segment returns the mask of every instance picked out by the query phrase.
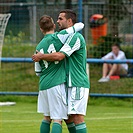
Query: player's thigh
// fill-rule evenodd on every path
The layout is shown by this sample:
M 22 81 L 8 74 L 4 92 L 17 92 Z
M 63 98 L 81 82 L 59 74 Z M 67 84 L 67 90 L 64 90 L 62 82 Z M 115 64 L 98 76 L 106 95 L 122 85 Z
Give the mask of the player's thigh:
M 48 102 L 50 110 L 50 115 L 51 119 L 66 119 L 68 118 L 67 113 L 67 107 L 68 109 L 67 104 L 67 96 L 65 84 L 62 84 L 58 85 L 49 89 L 48 92 Z
M 73 88 L 68 88 L 68 114 L 77 114 L 86 115 L 86 112 L 88 100 L 89 94 L 89 90 L 88 88 L 78 87 L 71 87 Z

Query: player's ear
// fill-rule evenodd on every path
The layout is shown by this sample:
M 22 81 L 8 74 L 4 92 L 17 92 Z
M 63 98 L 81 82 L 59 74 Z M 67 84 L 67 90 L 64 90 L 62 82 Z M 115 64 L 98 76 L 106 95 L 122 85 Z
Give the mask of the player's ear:
M 56 29 L 56 25 L 54 23 L 54 29 Z
M 41 31 L 45 36 L 46 32 L 41 28 L 40 29 Z
M 43 29 L 41 27 L 40 29 L 43 34 L 45 33 Z
M 73 23 L 71 18 L 70 18 L 66 20 L 68 21 L 67 22 L 70 27 Z
M 40 31 L 43 32 L 43 31 L 40 27 Z

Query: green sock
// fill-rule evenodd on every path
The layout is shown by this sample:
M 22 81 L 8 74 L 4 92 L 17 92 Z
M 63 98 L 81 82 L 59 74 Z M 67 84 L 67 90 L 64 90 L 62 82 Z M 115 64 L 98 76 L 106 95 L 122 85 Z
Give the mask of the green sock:
M 76 130 L 75 125 L 72 121 L 71 123 L 67 123 L 67 128 L 68 126 L 69 133 L 76 133 Z
M 76 131 L 76 133 L 87 133 L 86 123 L 85 125 L 85 123 L 82 123 L 75 125 Z
M 46 120 L 43 120 L 40 127 L 40 133 L 49 133 L 50 131 L 50 122 Z
M 54 122 L 52 126 L 52 130 L 51 133 L 62 133 L 62 126 L 58 123 Z

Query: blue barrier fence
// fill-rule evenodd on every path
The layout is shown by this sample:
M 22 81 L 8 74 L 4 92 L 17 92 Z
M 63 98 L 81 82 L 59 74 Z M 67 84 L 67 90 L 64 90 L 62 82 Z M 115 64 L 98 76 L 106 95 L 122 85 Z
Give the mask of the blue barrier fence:
M 97 59 L 91 58 L 87 58 L 87 63 L 118 63 L 116 64 L 126 63 L 133 64 L 133 59 L 119 60 L 107 60 Z M 133 94 L 108 94 L 94 93 L 90 93 L 90 96 L 95 97 L 106 97 L 121 98 L 133 98 Z M 23 63 L 21 62 L 33 63 L 33 60 L 30 58 L 12 58 L 2 57 L 4 58 L 0 58 L 1 63 L 2 62 L 9 63 L 16 63 L 14 62 L 18 63 L 16 62 L 20 63 L 18 62 Z M 33 96 L 37 96 L 38 94 L 38 92 L 0 92 L 0 95 L 18 95 Z
M 133 59 L 119 60 L 105 60 L 93 58 L 87 58 L 87 63 L 115 63 L 119 64 L 124 63 L 133 64 Z M 7 63 L 16 62 L 22 62 L 33 63 L 33 60 L 30 58 L 12 58 L 8 57 L 6 58 L 2 57 L 4 58 L 0 58 L 0 61 L 3 62 L 9 62 Z
M 133 98 L 133 94 L 111 94 L 103 93 L 105 94 L 101 93 L 90 93 L 90 96 L 93 97 L 106 97 L 119 98 Z M 38 96 L 38 92 L 0 92 L 0 95 L 12 95 L 25 96 Z

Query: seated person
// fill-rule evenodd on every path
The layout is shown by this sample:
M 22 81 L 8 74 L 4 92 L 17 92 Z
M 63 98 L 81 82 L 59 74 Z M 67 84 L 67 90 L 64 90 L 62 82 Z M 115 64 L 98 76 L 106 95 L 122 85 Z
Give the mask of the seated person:
M 110 80 L 110 76 L 114 75 L 127 74 L 128 69 L 128 65 L 126 64 L 114 64 L 116 63 L 112 64 L 104 63 L 103 65 L 102 74 L 102 78 L 97 81 L 100 82 L 108 82 Z M 113 44 L 112 47 L 112 51 L 107 54 L 103 57 L 101 58 L 105 60 L 106 59 L 118 60 L 116 59 L 121 60 L 127 59 L 126 58 L 125 54 L 124 52 L 120 50 L 120 48 L 118 44 Z

